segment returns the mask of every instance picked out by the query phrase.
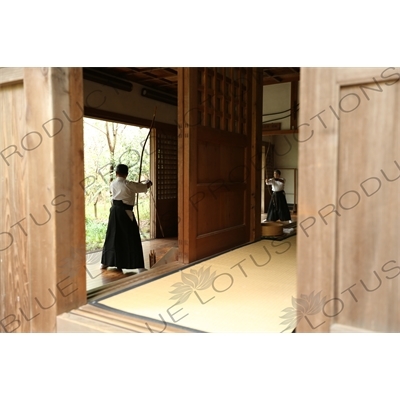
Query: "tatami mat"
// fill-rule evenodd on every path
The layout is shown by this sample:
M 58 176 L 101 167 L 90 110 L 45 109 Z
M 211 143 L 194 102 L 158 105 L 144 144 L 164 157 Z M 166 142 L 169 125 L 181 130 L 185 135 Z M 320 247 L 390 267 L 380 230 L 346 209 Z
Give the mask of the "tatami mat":
M 296 237 L 291 237 L 283 241 L 261 240 L 188 267 L 183 270 L 99 300 L 94 303 L 98 306 L 181 326 L 205 332 L 283 332 L 287 325 L 282 325 L 285 308 L 292 306 L 292 296 L 296 298 Z

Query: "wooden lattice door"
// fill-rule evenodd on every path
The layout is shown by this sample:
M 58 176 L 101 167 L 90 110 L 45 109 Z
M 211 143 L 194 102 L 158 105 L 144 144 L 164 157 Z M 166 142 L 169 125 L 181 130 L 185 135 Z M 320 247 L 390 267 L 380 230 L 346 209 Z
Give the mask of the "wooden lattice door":
M 178 144 L 179 164 L 179 200 L 178 205 L 181 222 L 179 226 L 179 244 L 182 261 L 191 261 L 231 248 L 254 239 L 258 234 L 261 204 L 259 200 L 261 173 L 261 77 L 259 69 L 247 68 L 182 68 L 179 73 Z
M 177 173 L 178 169 L 177 158 L 177 135 L 175 130 L 164 128 L 157 128 L 152 146 L 154 150 L 153 157 L 153 165 L 155 173 L 154 185 L 155 199 L 155 203 L 153 211 L 153 226 L 152 237 L 160 238 L 161 237 L 177 237 L 178 233 L 177 189 L 178 185 L 178 178 Z

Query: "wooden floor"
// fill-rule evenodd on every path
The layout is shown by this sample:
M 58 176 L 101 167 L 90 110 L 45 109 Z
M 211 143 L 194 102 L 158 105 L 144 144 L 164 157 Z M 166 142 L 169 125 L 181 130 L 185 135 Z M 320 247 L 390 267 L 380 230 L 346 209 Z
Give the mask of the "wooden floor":
M 166 262 L 173 262 L 178 260 L 173 256 L 177 254 L 178 242 L 178 238 L 163 238 L 161 239 L 155 239 L 144 241 L 142 243 L 145 265 L 146 270 L 142 271 L 134 270 L 123 270 L 123 273 L 118 272 L 115 268 L 111 267 L 106 270 L 100 270 L 101 260 L 101 250 L 95 252 L 87 253 L 86 262 L 86 283 L 88 299 L 98 294 L 101 290 L 110 288 L 117 283 L 133 277 L 137 277 L 144 274 L 148 274 L 150 269 L 149 256 L 150 251 L 154 250 L 156 254 L 157 264 L 153 267 L 152 272 L 154 273 L 160 265 L 160 261 L 164 257 Z M 297 215 L 292 212 L 292 220 L 297 221 Z M 261 222 L 267 217 L 267 214 L 261 214 Z
M 93 293 L 97 293 L 100 289 L 111 285 L 116 282 L 138 275 L 146 274 L 150 268 L 149 254 L 151 250 L 155 251 L 157 263 L 153 268 L 157 269 L 161 259 L 166 256 L 171 252 L 176 253 L 178 244 L 177 238 L 169 238 L 165 239 L 155 239 L 142 242 L 145 265 L 146 270 L 142 271 L 134 270 L 123 270 L 123 273 L 118 272 L 116 268 L 110 267 L 106 270 L 100 270 L 101 260 L 101 250 L 94 252 L 88 253 L 86 259 L 86 284 L 88 296 L 89 298 Z M 172 254 L 169 261 L 174 261 L 174 254 Z

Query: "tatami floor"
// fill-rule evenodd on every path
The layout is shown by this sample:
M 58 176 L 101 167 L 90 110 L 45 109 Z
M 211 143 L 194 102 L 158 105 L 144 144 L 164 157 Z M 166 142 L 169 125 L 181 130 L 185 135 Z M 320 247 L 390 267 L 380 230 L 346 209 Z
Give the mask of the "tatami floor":
M 289 235 L 278 239 L 280 243 L 278 253 L 276 238 L 267 238 L 197 263 L 186 265 L 178 261 L 178 242 L 177 238 L 151 240 L 142 242 L 146 269 L 141 271 L 124 270 L 122 274 L 111 267 L 107 270 L 100 270 L 101 260 L 101 251 L 87 253 L 87 304 L 77 309 L 58 317 L 58 332 L 229 332 L 292 332 L 295 326 L 294 322 L 288 320 L 283 310 L 288 310 L 292 305 L 292 297 L 296 295 L 296 236 Z M 153 250 L 156 254 L 157 263 L 150 269 L 149 253 Z M 292 215 L 292 221 L 296 221 L 296 215 Z M 260 222 L 266 218 L 264 213 Z
M 153 269 L 143 273 L 142 278 L 136 276 L 89 300 L 88 304 L 60 318 L 60 331 L 75 331 L 81 329 L 91 329 L 106 332 L 221 332 L 282 332 L 291 333 L 296 325 L 293 319 L 288 320 L 287 310 L 292 306 L 292 298 L 296 296 L 296 236 L 291 236 L 277 243 L 266 239 L 255 242 L 202 261 L 188 265 L 183 265 L 167 270 L 170 266 L 161 266 L 157 275 Z

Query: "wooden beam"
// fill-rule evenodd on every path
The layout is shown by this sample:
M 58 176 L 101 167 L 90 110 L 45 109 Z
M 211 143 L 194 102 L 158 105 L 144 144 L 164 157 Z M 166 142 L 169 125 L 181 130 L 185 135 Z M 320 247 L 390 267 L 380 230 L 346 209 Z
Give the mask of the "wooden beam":
M 285 130 L 273 131 L 263 130 L 262 132 L 262 136 L 264 137 L 274 135 L 283 135 L 292 134 L 296 134 L 298 133 L 298 129 L 294 129 L 292 130 Z
M 280 83 L 282 82 L 282 78 L 278 76 L 273 75 L 268 72 L 265 70 L 263 71 L 264 79 L 271 79 L 275 81 L 276 83 Z

